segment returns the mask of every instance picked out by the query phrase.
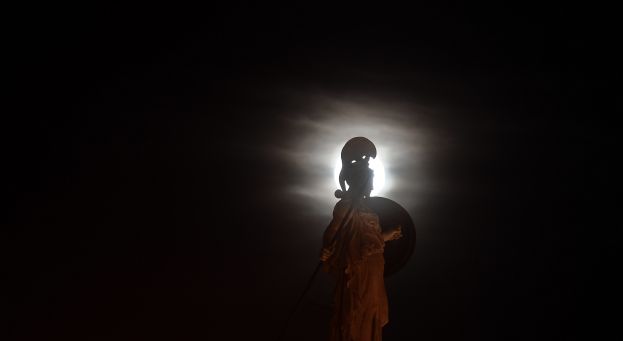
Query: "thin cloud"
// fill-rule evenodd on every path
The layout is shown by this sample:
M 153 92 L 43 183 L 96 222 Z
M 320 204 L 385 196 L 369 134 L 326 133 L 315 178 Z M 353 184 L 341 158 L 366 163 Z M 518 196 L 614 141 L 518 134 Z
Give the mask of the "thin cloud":
M 342 147 L 347 140 L 356 136 L 365 136 L 374 142 L 378 151 L 378 158 L 382 160 L 386 173 L 386 188 L 381 195 L 400 202 L 406 207 L 414 207 L 430 184 L 426 171 L 429 155 L 433 148 L 436 137 L 422 122 L 421 115 L 430 114 L 430 109 L 403 103 L 391 105 L 378 101 L 311 96 L 303 99 L 305 105 L 298 105 L 306 109 L 285 117 L 286 125 L 290 130 L 299 132 L 287 146 L 276 147 L 271 151 L 279 158 L 300 172 L 302 181 L 284 188 L 288 195 L 295 195 L 310 202 L 314 210 L 324 215 L 331 210 L 336 201 L 333 193 L 337 189 L 333 177 L 335 165 Z

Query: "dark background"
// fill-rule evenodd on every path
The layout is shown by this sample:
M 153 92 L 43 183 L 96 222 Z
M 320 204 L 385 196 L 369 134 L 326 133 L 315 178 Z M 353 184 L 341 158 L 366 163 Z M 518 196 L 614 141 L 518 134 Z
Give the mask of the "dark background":
M 615 208 L 606 195 L 613 173 L 605 147 L 614 143 L 607 118 L 610 112 L 607 78 L 617 70 L 610 68 L 612 23 L 599 9 L 568 5 L 533 6 L 522 3 L 516 6 L 486 5 L 394 8 L 312 5 L 287 8 L 244 5 L 195 9 L 168 8 L 56 7 L 15 10 L 6 28 L 5 52 L 11 84 L 3 116 L 5 191 L 9 199 L 3 234 L 3 267 L 9 288 L 3 292 L 10 337 L 22 340 L 276 340 L 288 313 L 314 267 L 320 244 L 298 239 L 289 226 L 307 223 L 299 214 L 307 203 L 277 193 L 300 178 L 295 170 L 247 146 L 285 144 L 294 139 L 282 119 L 295 104 L 266 89 L 288 87 L 319 89 L 337 95 L 354 92 L 388 99 L 405 98 L 424 104 L 449 103 L 456 111 L 430 120 L 462 146 L 442 156 L 433 168 L 451 190 L 429 199 L 423 215 L 413 217 L 420 232 L 415 258 L 408 270 L 388 282 L 391 322 L 385 329 L 386 340 L 569 340 L 586 331 L 597 333 L 613 320 L 604 316 L 596 325 L 581 317 L 603 312 L 602 300 L 586 288 L 607 266 L 593 266 L 590 260 L 614 257 L 614 240 L 606 237 L 606 212 Z M 291 339 L 320 338 L 326 332 L 329 310 L 320 293 L 304 302 L 288 332 Z M 585 300 L 599 303 L 584 316 L 578 305 Z

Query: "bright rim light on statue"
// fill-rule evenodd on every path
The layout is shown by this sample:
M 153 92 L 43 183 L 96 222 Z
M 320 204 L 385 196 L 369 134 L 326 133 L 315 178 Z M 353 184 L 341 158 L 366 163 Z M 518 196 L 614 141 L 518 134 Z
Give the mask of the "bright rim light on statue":
M 380 159 L 377 156 L 376 160 L 371 158 L 369 162 L 369 166 L 374 172 L 373 185 L 373 189 L 370 196 L 378 196 L 382 195 L 385 187 L 386 181 L 386 176 L 384 167 Z M 338 157 L 334 169 L 334 181 L 336 186 L 336 190 L 340 188 L 339 180 L 339 176 L 341 169 L 342 165 L 341 158 Z

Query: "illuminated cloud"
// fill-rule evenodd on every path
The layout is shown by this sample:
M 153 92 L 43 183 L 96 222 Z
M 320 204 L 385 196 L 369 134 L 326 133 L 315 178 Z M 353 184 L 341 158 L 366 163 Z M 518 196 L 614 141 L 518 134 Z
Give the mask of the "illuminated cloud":
M 302 180 L 287 188 L 287 192 L 308 200 L 317 211 L 325 215 L 330 211 L 337 200 L 333 193 L 338 188 L 335 182 L 335 168 L 342 146 L 351 138 L 357 136 L 365 136 L 375 143 L 378 151 L 378 159 L 382 160 L 386 175 L 385 184 L 381 192 L 372 194 L 390 198 L 399 202 L 406 207 L 412 207 L 418 204 L 422 192 L 429 184 L 425 168 L 434 137 L 426 131 L 426 127 L 420 125 L 418 118 L 429 113 L 427 109 L 407 104 L 389 104 L 378 101 L 337 98 L 319 97 L 307 98 L 307 110 L 296 113 L 290 113 L 287 119 L 290 129 L 297 132 L 296 136 L 287 147 L 280 148 L 277 152 L 284 161 L 290 163 L 301 175 Z

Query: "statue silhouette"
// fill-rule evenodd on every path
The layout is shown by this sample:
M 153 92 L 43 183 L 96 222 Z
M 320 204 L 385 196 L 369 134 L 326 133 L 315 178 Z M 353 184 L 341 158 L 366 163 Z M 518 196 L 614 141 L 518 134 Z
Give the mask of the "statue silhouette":
M 376 157 L 377 151 L 373 143 L 365 137 L 354 137 L 347 142 L 341 151 L 342 167 L 339 177 L 340 189 L 336 190 L 335 196 L 341 200 L 335 205 L 332 219 L 323 236 L 323 245 L 320 258 L 321 262 L 314 272 L 288 319 L 292 317 L 320 268 L 331 275 L 335 280 L 335 285 L 329 341 L 382 341 L 382 329 L 388 322 L 388 304 L 384 278 L 402 268 L 413 253 L 415 242 L 415 230 L 412 220 L 404 208 L 389 199 L 378 197 L 370 197 L 373 186 L 374 171 L 369 168 L 369 160 Z
M 385 261 L 383 255 L 385 243 L 402 238 L 402 228 L 398 225 L 388 231 L 382 232 L 378 215 L 367 205 L 365 199 L 369 198 L 372 188 L 373 172 L 369 167 L 369 159 L 376 157 L 376 149 L 373 143 L 364 137 L 355 137 L 347 142 L 341 153 L 342 165 L 340 176 L 341 190 L 336 191 L 336 196 L 341 199 L 335 206 L 332 220 L 324 233 L 321 257 L 324 270 L 332 275 L 336 281 L 333 304 L 333 314 L 330 327 L 330 341 L 380 341 L 382 337 L 382 329 L 388 322 L 388 304 L 384 281 L 384 269 Z M 349 184 L 346 192 L 344 183 Z

